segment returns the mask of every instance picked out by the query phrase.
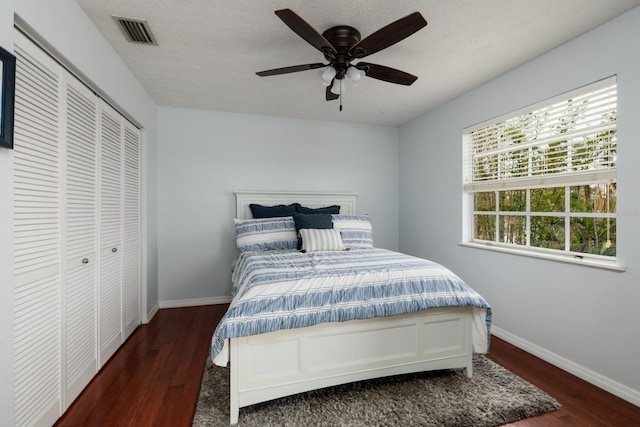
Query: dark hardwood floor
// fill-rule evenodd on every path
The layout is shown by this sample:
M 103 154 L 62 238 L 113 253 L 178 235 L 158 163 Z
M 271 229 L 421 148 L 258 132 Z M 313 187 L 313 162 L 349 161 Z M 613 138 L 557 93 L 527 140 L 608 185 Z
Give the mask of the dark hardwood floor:
M 214 305 L 160 310 L 149 324 L 140 326 L 123 346 L 98 374 L 55 426 L 191 426 L 205 362 L 208 356 L 213 329 L 226 310 L 227 305 Z M 493 336 L 488 357 L 555 397 L 562 406 L 560 410 L 511 424 L 518 427 L 551 426 L 640 426 L 640 408 L 595 387 Z

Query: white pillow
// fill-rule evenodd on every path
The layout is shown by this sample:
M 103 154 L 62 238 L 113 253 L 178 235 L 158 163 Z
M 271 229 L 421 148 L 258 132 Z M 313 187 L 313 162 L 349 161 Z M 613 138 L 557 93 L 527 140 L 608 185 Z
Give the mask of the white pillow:
M 302 239 L 302 250 L 307 252 L 322 251 L 341 251 L 346 249 L 342 241 L 341 236 L 339 231 L 335 229 L 301 229 L 299 232 Z

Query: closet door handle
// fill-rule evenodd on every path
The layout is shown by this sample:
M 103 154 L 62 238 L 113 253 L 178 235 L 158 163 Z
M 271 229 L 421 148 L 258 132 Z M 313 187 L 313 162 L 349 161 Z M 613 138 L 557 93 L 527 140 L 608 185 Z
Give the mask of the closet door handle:
M 113 253 L 117 252 L 118 249 L 114 247 L 113 249 L 112 247 L 112 251 Z
M 83 263 L 81 264 L 85 264 L 89 263 L 89 259 L 87 258 L 83 258 L 81 262 Z

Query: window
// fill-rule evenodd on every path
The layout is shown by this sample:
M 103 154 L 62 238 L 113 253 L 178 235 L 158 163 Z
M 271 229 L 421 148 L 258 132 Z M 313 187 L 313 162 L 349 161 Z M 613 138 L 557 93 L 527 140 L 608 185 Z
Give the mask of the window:
M 463 130 L 463 183 L 465 213 L 464 240 L 468 242 L 578 258 L 592 258 L 613 261 L 616 255 L 616 228 L 617 88 L 614 76 L 530 107 Z

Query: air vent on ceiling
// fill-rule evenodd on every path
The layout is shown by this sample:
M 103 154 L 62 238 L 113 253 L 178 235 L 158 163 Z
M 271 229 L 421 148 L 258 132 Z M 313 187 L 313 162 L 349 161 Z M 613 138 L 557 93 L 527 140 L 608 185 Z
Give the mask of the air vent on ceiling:
M 113 15 L 113 17 L 118 24 L 125 36 L 129 42 L 156 45 L 157 43 L 146 20 L 122 17 Z

